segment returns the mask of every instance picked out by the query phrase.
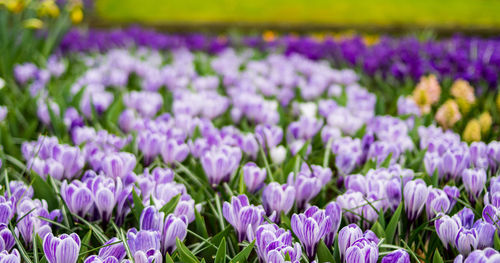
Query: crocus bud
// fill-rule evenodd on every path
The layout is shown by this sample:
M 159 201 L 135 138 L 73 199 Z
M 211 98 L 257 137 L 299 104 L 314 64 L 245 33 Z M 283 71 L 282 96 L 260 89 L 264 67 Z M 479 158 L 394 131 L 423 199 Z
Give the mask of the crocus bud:
M 494 243 L 494 235 L 496 230 L 495 226 L 487 222 L 482 219 L 476 221 L 473 227 L 476 230 L 477 234 L 478 243 L 477 248 L 479 249 L 483 249 L 488 247 L 492 247 Z
M 459 230 L 461 226 L 461 222 L 458 221 L 453 218 L 449 217 L 448 215 L 444 215 L 440 214 L 440 218 L 435 221 L 435 225 L 436 231 L 438 236 L 442 242 L 445 248 L 448 248 L 448 244 L 453 244 L 455 243 L 455 239 Z
M 427 186 L 423 180 L 417 179 L 418 180 L 411 181 L 406 184 L 404 188 L 404 195 L 405 209 L 409 220 L 412 221 L 416 219 L 420 214 L 424 206 L 427 199 L 429 190 Z
M 271 149 L 270 152 L 271 159 L 274 164 L 281 164 L 285 160 L 287 152 L 286 153 L 286 149 L 284 146 L 280 145 Z
M 476 168 L 474 169 L 466 169 L 462 174 L 462 180 L 465 188 L 469 196 L 470 201 L 475 203 L 475 199 L 479 198 L 480 194 L 482 191 L 487 179 L 486 171 L 482 169 Z
M 243 174 L 245 183 L 249 192 L 253 193 L 258 190 L 262 187 L 266 178 L 266 170 L 262 168 L 260 168 L 254 163 L 252 162 L 248 162 L 250 163 L 245 164 L 243 168 Z
M 156 231 L 143 230 L 137 231 L 134 227 L 127 232 L 127 242 L 131 252 L 133 256 L 139 251 L 145 252 L 151 250 L 160 250 L 160 233 Z
M 122 242 L 118 243 L 119 239 L 115 237 L 109 239 L 99 251 L 98 257 L 104 261 L 105 263 L 107 258 L 110 262 L 116 258 L 116 262 L 120 262 L 126 255 L 126 250 L 124 245 Z
M 51 263 L 65 262 L 66 263 L 77 263 L 81 242 L 79 236 L 75 233 L 69 234 L 71 235 L 63 234 L 58 237 L 54 237 L 53 233 L 48 233 L 45 237 L 43 244 L 43 250 L 48 262 Z
M 247 236 L 247 232 L 250 228 L 255 229 L 262 223 L 264 213 L 263 208 L 259 207 L 249 204 L 248 197 L 245 195 L 236 196 L 231 197 L 231 203 L 224 202 L 223 207 L 223 215 L 226 220 L 234 227 L 238 235 L 238 238 L 240 242 L 244 240 Z
M 481 262 L 492 263 L 500 262 L 500 253 L 494 249 L 492 248 L 487 248 L 483 250 L 475 250 L 469 254 L 464 262 L 465 263 L 477 263 Z M 462 261 L 458 261 L 458 262 L 458 263 L 462 263 Z M 454 263 L 456 263 L 457 261 L 457 260 L 456 259 Z M 459 255 L 457 258 L 461 256 L 463 255 Z
M 179 238 L 179 240 L 183 241 L 187 234 L 187 228 L 188 220 L 186 216 L 182 215 L 178 217 L 170 213 L 165 220 L 165 221 L 161 237 L 161 241 L 162 253 L 172 253 L 176 248 L 176 239 Z
M 300 172 L 295 176 L 293 172 L 291 172 L 288 177 L 287 182 L 288 185 L 293 185 L 296 190 L 296 195 L 295 199 L 297 206 L 299 210 L 303 209 L 307 203 L 317 195 L 320 191 L 322 187 L 321 179 L 317 177 L 313 176 L 309 176 L 309 174 L 302 172 Z
M 6 224 L 0 223 L 0 251 L 5 251 L 3 250 L 9 251 L 12 249 L 15 243 L 15 239 L 12 233 Z
M 164 213 L 160 212 L 153 206 L 148 206 L 142 211 L 140 219 L 140 229 L 143 230 L 158 231 L 159 233 L 162 229 L 163 225 Z
M 272 214 L 275 210 L 278 216 L 282 213 L 287 214 L 293 206 L 295 198 L 296 193 L 294 187 L 290 185 L 281 185 L 275 182 L 273 182 L 264 188 L 262 195 L 262 203 L 268 215 Z
M 453 208 L 457 201 L 460 195 L 460 190 L 455 186 L 448 186 L 448 185 L 444 187 L 443 190 L 447 195 L 449 200 L 450 200 L 450 204 L 449 211 Z
M 343 227 L 339 232 L 338 236 L 339 250 L 341 257 L 345 256 L 347 250 L 355 241 L 363 236 L 363 233 L 361 229 L 355 224 L 350 224 L 350 225 Z
M 427 217 L 429 220 L 433 218 L 438 212 L 447 213 L 449 210 L 450 206 L 450 202 L 448 197 L 444 191 L 440 189 L 438 189 L 430 188 L 426 203 L 426 209 Z
M 76 214 L 81 217 L 84 217 L 90 209 L 94 203 L 92 193 L 85 184 L 78 180 L 74 180 L 69 186 L 66 180 L 62 184 L 60 193 L 68 208 L 71 212 Z
M 398 249 L 390 253 L 383 257 L 381 263 L 410 263 L 410 259 L 409 255 L 406 251 L 402 249 Z
M 303 213 L 299 214 L 294 214 L 291 219 L 291 226 L 293 231 L 305 249 L 308 257 L 311 262 L 314 258 L 316 253 L 316 247 L 319 241 L 324 238 L 326 234 L 330 232 L 332 226 L 332 222 L 326 214 L 324 210 L 322 210 L 315 206 L 312 206 Z
M 462 227 L 458 232 L 458 233 L 455 240 L 455 245 L 460 254 L 464 255 L 464 256 L 468 255 L 471 251 L 477 248 L 478 244 L 477 234 L 475 229 L 467 229 Z
M 378 253 L 379 255 L 377 244 L 368 240 L 364 238 L 360 238 L 353 243 L 347 250 L 345 260 L 346 263 L 377 263 L 378 259 Z
M 170 164 L 174 163 L 176 161 L 181 162 L 185 160 L 189 153 L 189 147 L 184 143 L 180 143 L 176 141 L 178 140 L 172 139 L 167 139 L 169 140 L 165 140 L 163 145 L 161 148 L 161 154 L 165 163 Z
M 330 217 L 330 221 L 332 222 L 332 226 L 330 232 L 326 235 L 324 240 L 327 247 L 331 247 L 332 246 L 335 239 L 335 235 L 336 235 L 340 225 L 342 217 L 342 210 L 340 206 L 340 205 L 335 202 L 331 202 L 325 207 L 325 211 L 326 215 Z
M 4 251 L 0 252 L 0 262 L 4 263 L 19 263 L 21 262 L 21 258 L 19 253 L 17 249 L 15 249 L 10 253 L 6 250 L 2 250 Z

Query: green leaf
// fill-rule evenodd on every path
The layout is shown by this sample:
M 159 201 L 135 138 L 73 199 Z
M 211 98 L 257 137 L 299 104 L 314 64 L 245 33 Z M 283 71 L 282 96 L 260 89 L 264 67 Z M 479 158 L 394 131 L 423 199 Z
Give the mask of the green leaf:
M 174 263 L 173 259 L 171 257 L 168 252 L 167 252 L 165 256 L 165 262 L 168 263 Z
M 439 179 L 438 170 L 436 169 L 433 173 L 431 180 L 432 184 L 434 187 L 438 187 Z
M 381 164 L 380 168 L 381 167 L 388 168 L 392 159 L 392 155 L 393 155 L 391 151 L 389 154 Z
M 183 263 L 198 263 L 200 262 L 192 253 L 183 243 L 179 238 L 176 238 L 176 244 L 177 248 L 176 251 L 178 252 L 179 256 L 179 257 Z
M 392 244 L 396 230 L 401 214 L 403 207 L 403 202 L 401 202 L 397 209 L 395 211 L 385 231 L 385 234 L 386 240 L 388 244 Z
M 246 247 L 231 260 L 230 263 L 235 263 L 239 262 L 240 263 L 247 262 L 247 259 L 253 249 L 253 248 L 255 244 L 255 240 L 253 240 L 252 243 L 251 243 Z
M 90 240 L 92 233 L 92 231 L 91 228 L 83 238 L 81 244 L 82 242 L 81 250 L 80 248 L 80 253 L 83 253 L 87 251 L 88 247 L 90 247 Z
M 383 228 L 379 222 L 377 220 L 373 225 L 371 229 L 377 236 L 377 237 L 382 238 L 386 237 L 385 236 L 385 233 Z
M 202 237 L 207 238 L 208 238 L 208 235 L 204 219 L 200 214 L 197 209 L 193 209 L 195 210 L 195 223 L 196 233 L 200 234 Z
M 59 208 L 58 204 L 57 195 L 53 190 L 53 188 L 42 178 L 37 174 L 35 172 L 31 172 L 31 177 L 33 178 L 32 185 L 32 186 L 34 190 L 34 196 L 39 199 L 42 200 L 46 200 L 50 211 Z
M 134 206 L 132 210 L 135 218 L 136 218 L 137 222 L 141 221 L 140 220 L 140 217 L 144 208 L 144 204 L 143 206 L 142 200 L 137 194 L 135 191 L 135 189 L 134 188 L 132 192 L 133 198 Z
M 335 236 L 334 249 L 334 254 L 333 254 L 335 261 L 333 262 L 341 262 L 340 250 L 339 248 L 338 239 L 338 235 Z
M 164 212 L 166 216 L 167 215 L 171 213 L 174 212 L 175 209 L 177 205 L 180 200 L 181 196 L 181 194 L 179 194 L 173 198 L 160 209 L 160 212 Z
M 495 233 L 494 240 L 494 248 L 498 251 L 500 251 L 500 236 L 499 238 L 500 233 L 498 229 L 497 229 Z
M 214 263 L 223 263 L 225 262 L 226 252 L 226 242 L 225 237 L 224 237 L 221 242 L 217 250 Z
M 431 262 L 436 263 L 444 263 L 444 261 L 440 254 L 438 250 L 436 249 L 433 257 L 433 261 Z
M 326 245 L 322 239 L 318 245 L 317 250 L 318 261 L 321 263 L 326 262 L 334 263 L 335 261 L 329 249 Z

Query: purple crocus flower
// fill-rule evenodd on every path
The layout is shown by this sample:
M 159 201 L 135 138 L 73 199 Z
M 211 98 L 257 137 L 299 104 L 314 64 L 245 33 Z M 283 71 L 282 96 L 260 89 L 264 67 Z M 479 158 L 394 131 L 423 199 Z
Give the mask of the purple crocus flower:
M 492 248 L 486 248 L 483 250 L 475 250 L 470 253 L 465 260 L 464 262 L 463 259 L 463 255 L 458 255 L 454 262 L 455 263 L 480 263 L 478 262 L 494 263 L 499 262 L 500 258 L 500 254 L 499 252 Z
M 0 197 L 0 223 L 3 224 L 8 224 L 9 222 L 12 218 L 14 214 L 14 210 L 13 203 L 12 201 L 7 201 L 5 197 L 1 196 Z M 14 205 L 17 201 L 15 197 L 12 192 L 11 192 L 13 196 L 10 199 L 14 201 Z M 12 181 L 11 184 L 12 186 Z M 27 197 L 30 198 L 32 197 Z
M 61 262 L 70 263 L 77 263 L 81 242 L 79 236 L 75 233 L 71 233 L 70 235 L 64 234 L 56 238 L 52 233 L 48 233 L 45 237 L 43 243 L 43 250 L 48 262 L 51 263 L 57 263 Z
M 338 229 L 339 229 L 342 217 L 342 210 L 340 206 L 340 205 L 335 202 L 331 201 L 325 208 L 325 212 L 326 214 L 331 219 L 332 225 L 330 232 L 326 235 L 324 240 L 327 247 L 331 247 L 332 246 L 335 239 L 335 235 L 337 234 Z
M 488 146 L 483 142 L 474 142 L 470 144 L 469 150 L 471 161 L 471 162 L 474 166 L 475 167 L 480 168 L 487 169 L 489 165 L 488 154 Z
M 455 186 L 448 186 L 448 185 L 444 187 L 443 190 L 447 195 L 450 201 L 450 206 L 449 210 L 453 209 L 453 208 L 457 201 L 460 195 L 460 190 Z
M 480 168 L 476 168 L 474 169 L 465 169 L 462 174 L 462 179 L 464 186 L 466 190 L 469 195 L 469 200 L 474 203 L 480 195 L 486 182 L 487 178 L 487 176 L 486 171 Z
M 248 233 L 254 231 L 255 231 L 258 226 L 262 224 L 265 213 L 264 209 L 260 206 L 255 206 L 250 204 L 246 195 L 240 195 L 238 196 L 233 196 L 231 199 L 231 203 L 227 202 L 224 202 L 223 207 L 223 215 L 226 220 L 233 226 L 236 231 L 238 235 L 238 239 L 240 242 L 247 238 L 248 234 L 252 235 L 255 233 Z
M 450 209 L 450 202 L 448 197 L 444 191 L 440 189 L 430 188 L 426 203 L 426 211 L 427 217 L 429 220 L 433 218 L 436 214 L 441 212 L 443 213 L 447 213 Z
M 281 185 L 277 182 L 273 182 L 264 188 L 262 195 L 262 203 L 264 208 L 268 215 L 270 215 L 274 212 L 278 213 L 277 214 L 277 219 L 279 219 L 282 211 L 285 215 L 290 211 L 293 206 L 296 194 L 294 186 L 286 185 Z
M 408 252 L 407 252 L 403 249 L 399 249 L 390 253 L 383 257 L 381 263 L 410 263 L 410 258 Z
M 289 229 L 288 231 L 278 227 L 276 224 L 263 224 L 257 228 L 256 233 L 256 242 L 257 252 L 260 258 L 266 262 L 267 257 L 270 250 L 274 249 L 279 246 L 283 245 L 292 246 L 292 236 Z
M 305 249 L 306 250 L 306 254 L 310 260 L 314 259 L 316 252 L 316 247 L 319 241 L 324 238 L 331 231 L 332 225 L 332 221 L 327 214 L 326 216 L 325 210 L 322 210 L 315 206 L 312 206 L 303 213 L 299 214 L 294 214 L 291 219 L 291 226 L 293 231 Z
M 121 242 L 118 243 L 119 239 L 115 237 L 114 237 L 110 239 L 109 239 L 99 251 L 98 255 L 101 259 L 105 260 L 109 258 L 113 258 L 117 259 L 117 262 L 119 262 L 126 257 L 126 250 L 124 244 Z
M 345 260 L 346 263 L 376 263 L 378 260 L 378 255 L 379 253 L 377 245 L 373 242 L 365 238 L 360 238 L 353 243 L 347 250 Z
M 274 148 L 281 142 L 283 135 L 283 131 L 281 127 L 277 126 L 267 125 L 261 124 L 256 126 L 255 131 L 255 135 L 257 139 L 261 146 L 265 150 Z
M 17 249 L 15 249 L 10 253 L 6 250 L 1 251 L 0 254 L 0 263 L 20 263 L 21 261 L 21 257 Z
M 112 212 L 116 206 L 124 201 L 128 196 L 120 195 L 123 191 L 123 183 L 119 177 L 115 180 L 102 174 L 90 179 L 84 182 L 88 185 L 87 186 L 92 192 L 95 205 L 99 213 L 100 218 L 105 223 L 109 222 L 112 215 Z
M 300 172 L 296 175 L 292 172 L 288 175 L 287 184 L 295 187 L 296 192 L 295 201 L 299 210 L 303 209 L 307 203 L 311 200 L 321 191 L 322 185 L 321 179 L 317 177 L 310 173 Z
M 3 250 L 9 251 L 12 249 L 15 243 L 15 239 L 12 233 L 6 224 L 0 223 L 0 251 L 5 251 Z
M 189 153 L 189 147 L 184 143 L 179 143 L 177 140 L 173 139 L 168 139 L 166 140 L 165 140 L 162 147 L 161 148 L 161 154 L 165 163 L 169 164 L 173 164 L 176 161 L 181 162 L 185 160 Z
M 138 231 L 134 228 L 128 230 L 127 235 L 127 242 L 131 252 L 134 256 L 139 250 L 145 253 L 150 250 L 156 251 L 160 251 L 160 233 L 156 231 L 142 230 Z
M 132 172 L 136 164 L 136 159 L 133 154 L 124 152 L 120 152 L 106 156 L 102 162 L 102 168 L 105 174 L 111 177 L 116 178 L 123 178 L 127 176 L 131 172 Z
M 405 186 L 403 191 L 404 197 L 406 214 L 407 214 L 409 220 L 412 221 L 416 219 L 420 214 L 423 209 L 428 196 L 429 192 L 428 188 L 424 181 L 419 179 L 408 182 Z
M 358 239 L 362 237 L 363 237 L 363 233 L 361 229 L 355 224 L 350 224 L 350 225 L 343 227 L 339 232 L 338 236 L 339 250 L 341 257 L 342 257 L 347 254 L 346 253 L 347 249 Z
M 496 229 L 495 226 L 487 222 L 482 219 L 479 219 L 474 223 L 473 228 L 476 230 L 478 239 L 478 243 L 477 248 L 479 249 L 483 249 L 488 247 L 492 247 L 494 243 L 494 237 Z
M 143 230 L 157 231 L 160 232 L 162 231 L 164 218 L 164 213 L 160 212 L 153 206 L 148 206 L 142 211 L 140 219 L 140 229 Z
M 266 178 L 266 170 L 262 168 L 259 168 L 255 163 L 251 162 L 249 162 L 243 166 L 243 174 L 245 183 L 249 192 L 253 193 L 258 190 L 262 187 Z
M 231 175 L 237 168 L 239 164 L 241 157 L 241 152 L 239 148 L 232 147 L 228 146 L 223 146 L 218 148 L 213 148 L 209 151 L 205 152 L 203 156 L 200 158 L 202 166 L 204 170 L 210 184 L 213 187 L 217 186 L 221 182 L 229 180 Z
M 90 209 L 94 203 L 93 198 L 92 192 L 89 190 L 85 184 L 78 180 L 73 180 L 69 186 L 66 180 L 62 183 L 60 192 L 62 198 L 65 202 L 70 212 L 74 213 L 83 218 Z
M 450 216 L 442 214 L 437 215 L 439 218 L 435 221 L 435 225 L 436 231 L 438 236 L 442 242 L 445 248 L 448 248 L 448 244 L 453 244 L 455 243 L 455 239 L 459 230 L 461 227 L 461 223 L 460 221 L 450 217 Z
M 468 255 L 471 251 L 476 249 L 478 245 L 478 240 L 477 233 L 475 229 L 467 229 L 463 227 L 458 231 L 455 241 L 455 245 L 460 254 L 464 255 L 464 256 Z
M 33 229 L 35 229 L 37 234 L 43 239 L 47 233 L 51 232 L 50 223 L 45 220 L 40 219 L 39 217 L 43 217 L 55 221 L 59 221 L 59 219 L 62 219 L 60 210 L 54 210 L 49 213 L 48 210 L 48 206 L 46 201 L 37 199 L 33 200 L 25 198 L 21 200 L 17 206 L 17 214 L 18 218 L 22 218 L 17 223 L 17 227 L 22 237 L 26 244 L 30 244 L 33 240 L 34 236 Z
M 163 254 L 167 253 L 167 252 L 171 254 L 176 248 L 176 239 L 178 238 L 182 241 L 186 237 L 187 233 L 187 229 L 188 221 L 187 217 L 183 215 L 177 216 L 170 214 L 165 218 L 165 220 L 161 237 L 161 245 Z

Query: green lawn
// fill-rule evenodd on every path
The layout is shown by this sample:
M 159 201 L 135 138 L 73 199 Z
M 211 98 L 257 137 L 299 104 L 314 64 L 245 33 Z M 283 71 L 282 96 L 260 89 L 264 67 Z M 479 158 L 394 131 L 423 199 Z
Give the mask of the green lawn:
M 500 0 L 494 0 L 352 0 L 225 0 L 97 0 L 97 10 L 100 17 L 106 21 L 115 22 L 132 22 L 136 21 L 153 24 L 169 24 L 230 23 L 234 22 L 243 23 L 282 24 L 309 24 L 378 26 L 391 25 L 404 25 L 454 27 L 454 26 L 471 27 L 500 27 Z

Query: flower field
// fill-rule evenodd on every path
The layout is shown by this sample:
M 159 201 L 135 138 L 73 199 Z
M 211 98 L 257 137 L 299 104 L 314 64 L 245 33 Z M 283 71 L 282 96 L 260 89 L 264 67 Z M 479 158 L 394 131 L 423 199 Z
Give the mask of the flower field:
M 0 29 L 2 54 L 0 58 L 0 160 L 0 263 L 103 263 L 292 262 L 406 263 L 413 262 L 500 263 L 500 98 L 498 90 L 500 67 L 500 39 L 472 37 L 430 38 L 348 35 L 279 35 L 269 30 L 260 35 L 167 34 L 136 27 L 118 30 L 70 29 L 69 24 L 81 22 L 83 6 L 70 1 L 63 9 L 50 0 L 32 10 L 5 2 L 0 7 Z

